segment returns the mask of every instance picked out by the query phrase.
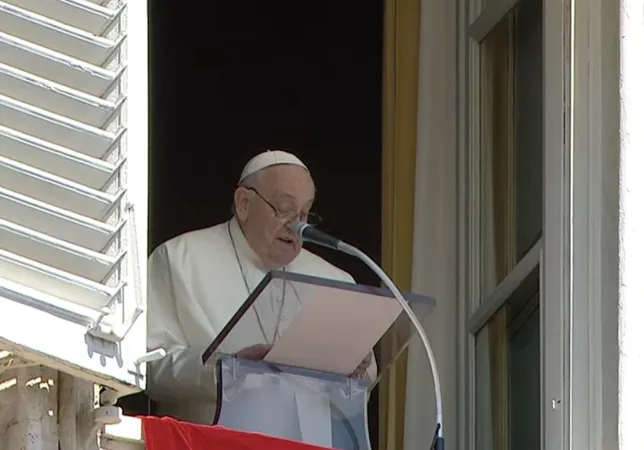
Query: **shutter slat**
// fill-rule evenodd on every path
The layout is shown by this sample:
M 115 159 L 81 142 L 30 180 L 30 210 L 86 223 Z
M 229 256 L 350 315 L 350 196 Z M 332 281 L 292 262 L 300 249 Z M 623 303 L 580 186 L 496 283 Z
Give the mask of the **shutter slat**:
M 111 132 L 60 116 L 20 101 L 15 100 L 0 94 L 0 124 L 12 129 L 97 158 L 101 158 L 117 144 L 124 130 L 120 129 L 115 132 Z
M 100 283 L 104 282 L 118 267 L 124 254 L 111 256 L 80 247 L 33 230 L 17 225 L 6 220 L 0 219 L 0 241 L 5 250 L 58 269 L 62 271 Z
M 32 12 L 16 7 L 0 0 L 0 28 L 4 32 L 32 43 L 43 46 L 72 57 L 96 65 L 101 66 L 113 55 L 122 41 L 122 36 L 115 40 L 95 36 L 89 33 Z
M 121 290 L 121 286 L 111 287 L 70 274 L 10 252 L 0 249 L 0 273 L 2 277 L 21 285 L 27 286 L 38 291 L 93 309 L 99 310 L 117 296 Z
M 5 33 L 0 28 L 0 62 L 75 89 L 99 97 L 105 97 L 110 88 L 114 85 L 124 69 L 108 70 L 62 54 Z
M 97 190 L 101 190 L 113 180 L 122 162 L 116 165 L 78 153 L 19 132 L 0 126 L 0 155 L 17 162 L 21 163 Z
M 123 10 L 123 5 L 117 9 L 111 9 L 89 1 L 81 0 L 7 0 L 4 2 L 21 8 L 50 18 L 65 24 L 97 35 L 101 34 L 115 22 Z
M 114 101 L 105 100 L 70 88 L 43 78 L 28 73 L 5 64 L 0 63 L 0 94 L 68 118 L 92 126 L 101 128 L 113 117 L 118 113 L 123 103 L 122 97 Z
M 68 319 L 85 326 L 91 325 L 98 317 L 100 313 L 94 309 L 88 308 L 45 293 L 21 284 L 16 283 L 6 278 L 0 276 L 0 296 L 5 298 L 52 312 L 58 312 L 58 316 Z
M 86 0 L 97 5 L 105 6 L 111 3 L 117 3 L 121 1 L 119 0 Z
M 98 220 L 104 220 L 116 207 L 123 193 L 122 189 L 115 194 L 111 194 L 95 190 L 23 164 L 8 159 L 0 156 L 0 182 L 5 188 L 70 211 Z
M 34 199 L 0 187 L 0 209 L 2 217 L 16 224 L 41 232 L 70 243 L 98 252 L 102 251 L 107 248 L 124 225 L 123 221 L 115 225 L 104 223 Z

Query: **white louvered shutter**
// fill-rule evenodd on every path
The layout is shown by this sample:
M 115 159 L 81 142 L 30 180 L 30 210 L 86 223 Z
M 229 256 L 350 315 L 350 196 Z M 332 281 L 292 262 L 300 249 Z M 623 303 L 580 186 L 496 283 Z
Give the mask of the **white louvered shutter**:
M 147 229 L 147 26 L 145 1 L 55 0 L 0 0 L 0 348 L 23 353 L 29 359 L 92 379 L 98 377 L 121 392 L 144 386 L 144 367 L 137 368 L 135 361 L 145 354 L 145 272 Z

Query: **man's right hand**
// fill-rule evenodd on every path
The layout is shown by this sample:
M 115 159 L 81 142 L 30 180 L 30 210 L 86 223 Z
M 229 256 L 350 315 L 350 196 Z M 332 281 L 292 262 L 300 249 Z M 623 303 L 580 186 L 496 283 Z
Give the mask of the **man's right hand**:
M 272 345 L 264 344 L 256 344 L 245 348 L 237 352 L 235 356 L 239 358 L 254 361 L 260 361 L 265 357 L 272 347 Z

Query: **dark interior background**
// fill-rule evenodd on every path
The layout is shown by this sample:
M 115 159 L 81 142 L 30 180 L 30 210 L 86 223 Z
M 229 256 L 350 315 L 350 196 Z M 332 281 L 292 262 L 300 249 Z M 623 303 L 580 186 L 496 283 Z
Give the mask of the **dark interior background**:
M 150 249 L 181 233 L 227 220 L 235 184 L 246 160 L 264 148 L 287 148 L 300 156 L 311 169 L 318 188 L 316 211 L 324 218 L 324 229 L 337 234 L 362 247 L 375 257 L 380 255 L 382 36 L 383 11 L 381 1 L 359 0 L 344 3 L 326 2 L 311 3 L 292 0 L 267 1 L 263 0 L 229 1 L 209 1 L 210 9 L 200 13 L 170 1 L 150 1 L 150 96 L 151 102 Z M 360 282 L 375 282 L 375 278 L 359 264 L 335 254 L 326 255 L 332 261 L 349 269 Z
M 267 148 L 289 149 L 302 158 L 312 171 L 319 192 L 315 210 L 322 216 L 324 229 L 355 244 L 379 261 L 381 234 L 381 118 L 383 10 L 382 0 L 354 0 L 347 2 L 305 2 L 293 0 L 210 1 L 205 8 L 181 7 L 179 2 L 151 0 L 149 4 L 150 80 L 150 250 L 166 240 L 185 232 L 228 220 L 233 191 L 242 167 L 251 156 Z M 379 280 L 358 262 L 339 254 L 314 249 L 329 261 L 349 271 L 360 283 L 377 284 Z M 378 418 L 374 408 L 372 418 Z

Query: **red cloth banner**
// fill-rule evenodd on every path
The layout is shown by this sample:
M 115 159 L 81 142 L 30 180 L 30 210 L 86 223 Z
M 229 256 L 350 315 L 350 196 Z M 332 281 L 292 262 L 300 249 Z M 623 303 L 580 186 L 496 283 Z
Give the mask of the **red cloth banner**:
M 267 436 L 261 434 L 241 432 L 215 426 L 209 426 L 197 425 L 178 421 L 168 417 L 141 417 L 143 425 L 146 446 L 146 450 L 253 450 L 257 449 L 266 450 L 321 450 L 321 447 L 286 440 Z

